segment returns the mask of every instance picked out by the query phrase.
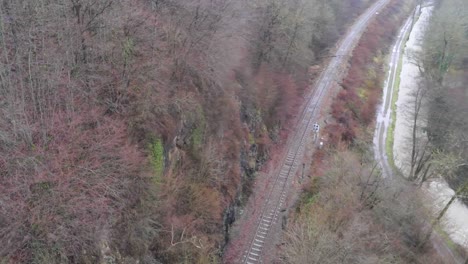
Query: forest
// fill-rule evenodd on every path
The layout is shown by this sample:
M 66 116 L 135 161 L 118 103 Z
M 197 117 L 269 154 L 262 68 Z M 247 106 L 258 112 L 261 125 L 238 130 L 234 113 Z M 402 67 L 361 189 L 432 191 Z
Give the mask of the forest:
M 409 116 L 412 137 L 406 139 L 410 153 L 410 169 L 407 175 L 395 168 L 391 186 L 384 179 L 372 152 L 372 138 L 375 110 L 382 91 L 378 88 L 385 76 L 384 57 L 392 41 L 386 37 L 392 38 L 398 26 L 392 19 L 403 21 L 414 6 L 401 7 L 397 9 L 385 8 L 383 18 L 370 25 L 358 44 L 350 61 L 351 67 L 342 83 L 342 88 L 332 103 L 330 113 L 335 120 L 325 129 L 334 148 L 316 152 L 312 162 L 311 181 L 305 187 L 295 212 L 290 216 L 288 226 L 284 232 L 284 251 L 280 259 L 286 263 L 455 263 L 455 259 L 440 254 L 436 249 L 437 243 L 451 243 L 451 250 L 460 256 L 464 263 L 468 263 L 468 254 L 462 247 L 450 241 L 447 234 L 443 234 L 445 242 L 431 242 L 432 233 L 440 233 L 444 214 L 455 200 L 465 201 L 468 193 L 468 157 L 466 136 L 468 107 L 467 78 L 468 39 L 466 34 L 468 17 L 466 11 L 460 8 L 462 1 L 454 0 L 442 0 L 431 2 L 416 1 L 417 4 L 434 5 L 433 13 L 421 41 L 422 49 L 413 51 L 408 55 L 411 63 L 417 66 L 421 74 L 410 100 L 402 111 Z M 440 209 L 433 214 L 430 209 L 431 201 L 422 189 L 423 184 L 440 179 L 447 180 L 455 192 Z M 387 26 L 388 33 L 380 30 L 382 25 L 395 25 L 395 29 Z M 412 15 L 416 19 L 419 14 L 415 11 Z
M 1 0 L 0 7 L 0 243 L 0 263 L 215 263 L 220 261 L 236 208 L 241 207 L 250 194 L 255 174 L 287 137 L 289 121 L 301 103 L 301 97 L 320 67 L 309 68 L 322 63 L 347 26 L 371 3 L 367 0 L 340 1 L 336 0 L 266 0 L 244 1 L 213 0 L 187 1 L 161 0 Z
M 413 180 L 422 182 L 442 176 L 450 183 L 452 188 L 461 192 L 468 192 L 468 144 L 466 132 L 468 128 L 468 91 L 466 85 L 468 78 L 468 39 L 467 33 L 468 13 L 464 10 L 460 10 L 456 7 L 462 2 L 455 0 L 446 0 L 437 2 L 435 11 L 427 30 L 430 34 L 425 35 L 423 41 L 423 50 L 412 54 L 412 63 L 417 65 L 422 75 L 417 91 L 413 96 L 410 113 L 416 122 L 412 129 L 417 133 L 409 140 L 415 149 L 411 164 L 414 168 L 411 176 Z M 423 137 L 418 132 L 422 130 L 427 131 L 427 137 Z
M 0 246 L 0 263 L 146 263 L 220 263 L 237 213 L 251 196 L 256 175 L 279 151 L 286 141 L 308 90 L 349 25 L 375 0 L 183 0 L 0 0 Z M 420 198 L 414 194 L 418 187 L 400 182 L 392 188 L 384 188 L 370 150 L 376 106 L 380 99 L 386 54 L 400 25 L 412 12 L 417 1 L 391 0 L 384 13 L 373 22 L 356 47 L 340 91 L 331 104 L 330 111 L 333 121 L 324 128 L 331 149 L 315 152 L 311 173 L 314 177 L 306 187 L 285 229 L 281 263 L 441 263 L 434 249 L 424 241 L 428 222 Z M 449 181 L 455 189 L 466 190 L 467 125 L 466 74 L 467 57 L 466 12 L 457 11 L 459 0 L 440 0 L 431 27 L 424 53 L 415 55 L 415 60 L 427 77 L 426 87 L 431 87 L 431 126 L 425 128 L 430 138 L 426 152 L 432 157 L 414 155 L 414 182 L 421 183 L 425 171 L 450 174 Z

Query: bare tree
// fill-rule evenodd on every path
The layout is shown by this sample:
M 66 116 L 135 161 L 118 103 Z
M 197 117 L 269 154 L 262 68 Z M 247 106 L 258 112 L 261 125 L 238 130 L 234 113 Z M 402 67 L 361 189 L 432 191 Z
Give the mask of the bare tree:
M 408 140 L 410 148 L 409 165 L 408 179 L 412 181 L 416 181 L 422 178 L 427 178 L 427 174 L 430 167 L 431 151 L 431 145 L 427 137 L 426 131 L 427 122 L 426 111 L 427 104 L 430 99 L 430 91 L 424 82 L 419 82 L 417 86 L 410 94 L 410 99 L 406 102 L 404 112 L 409 118 L 411 132 L 411 136 Z
M 422 239 L 420 244 L 417 246 L 421 247 L 425 245 L 429 240 L 432 233 L 436 225 L 438 225 L 443 217 L 444 217 L 449 208 L 453 203 L 457 199 L 468 194 L 468 179 L 464 184 L 459 187 L 454 194 L 443 208 L 431 222 L 431 225 L 423 239 Z

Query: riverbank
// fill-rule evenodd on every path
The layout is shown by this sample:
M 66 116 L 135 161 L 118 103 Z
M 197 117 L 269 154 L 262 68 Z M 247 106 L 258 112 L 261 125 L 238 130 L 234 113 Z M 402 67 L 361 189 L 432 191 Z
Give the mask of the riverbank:
M 394 130 L 394 134 L 389 136 L 393 141 L 394 164 L 403 174 L 408 175 L 409 169 L 409 162 L 411 158 L 410 141 L 412 132 L 411 117 L 411 111 L 408 107 L 414 99 L 412 95 L 419 82 L 420 74 L 418 67 L 412 61 L 411 54 L 421 49 L 421 41 L 425 33 L 425 29 L 430 20 L 432 13 L 432 7 L 423 7 L 419 18 L 415 23 L 407 41 L 403 57 L 401 71 L 397 85 L 399 85 L 398 96 L 393 112 L 396 116 Z M 468 207 L 459 201 L 455 201 L 451 206 L 442 220 L 441 227 L 442 231 L 447 234 L 449 239 L 461 247 L 468 249 Z M 443 179 L 431 181 L 423 185 L 422 189 L 429 199 L 428 203 L 431 207 L 433 213 L 437 214 L 454 194 L 454 192 Z M 420 126 L 424 128 L 426 120 L 425 114 L 425 109 L 420 113 L 424 116 L 420 120 Z M 420 131 L 418 136 L 426 137 Z
M 421 40 L 424 35 L 424 30 L 428 23 L 432 12 L 432 7 L 423 7 L 419 17 L 415 22 L 406 44 L 402 61 L 402 66 L 398 78 L 398 98 L 393 110 L 396 115 L 394 122 L 393 146 L 394 162 L 395 166 L 401 170 L 404 174 L 408 174 L 409 170 L 409 164 L 411 151 L 410 148 L 410 140 L 412 132 L 411 117 L 411 109 L 407 106 L 411 105 L 413 99 L 412 94 L 417 86 L 420 76 L 419 68 L 414 64 L 412 62 L 411 54 L 413 54 L 421 49 Z M 424 125 L 425 118 L 420 118 L 421 125 Z

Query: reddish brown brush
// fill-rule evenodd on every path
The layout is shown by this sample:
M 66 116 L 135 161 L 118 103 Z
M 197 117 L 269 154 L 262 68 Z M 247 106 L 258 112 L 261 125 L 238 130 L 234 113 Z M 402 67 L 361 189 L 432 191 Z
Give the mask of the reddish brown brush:
M 127 141 L 126 127 L 124 123 L 103 116 L 98 109 L 88 111 L 73 115 L 67 115 L 57 112 L 53 117 L 47 137 L 34 136 L 34 142 L 32 146 L 23 145 L 21 149 L 6 156 L 2 156 L 2 170 L 9 170 L 10 177 L 3 177 L 1 187 L 2 197 L 8 197 L 8 219 L 8 229 L 2 229 L 3 236 L 11 242 L 4 248 L 17 256 L 28 256 L 26 248 L 39 241 L 46 247 L 52 247 L 59 240 L 67 252 L 77 252 L 94 248 L 101 239 L 106 239 L 105 231 L 112 219 L 126 210 L 138 197 L 139 182 L 144 182 L 141 173 L 141 165 L 143 158 L 136 147 Z M 35 130 L 40 132 L 40 126 Z
M 369 72 L 384 68 L 382 64 L 374 62 L 374 58 L 381 52 L 389 47 L 392 37 L 396 31 L 398 25 L 397 20 L 404 15 L 405 15 L 402 8 L 403 2 L 396 2 L 383 10 L 376 20 L 372 21 L 353 52 L 353 55 L 350 62 L 351 66 L 347 74 L 342 83 L 343 89 L 334 100 L 331 111 L 332 115 L 338 124 L 329 126 L 329 136 L 333 144 L 337 144 L 337 140 L 342 140 L 349 143 L 353 142 L 360 130 L 372 123 L 374 119 L 377 105 L 381 94 L 380 86 L 383 74 L 382 70 L 377 70 L 376 74 L 370 75 Z

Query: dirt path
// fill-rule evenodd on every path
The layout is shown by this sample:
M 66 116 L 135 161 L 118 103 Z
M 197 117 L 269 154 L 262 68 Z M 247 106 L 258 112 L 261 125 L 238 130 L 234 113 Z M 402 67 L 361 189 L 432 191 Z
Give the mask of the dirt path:
M 348 31 L 337 47 L 335 54 L 309 94 L 305 98 L 305 103 L 294 133 L 288 140 L 283 157 L 276 168 L 271 168 L 268 174 L 262 176 L 267 180 L 260 179 L 254 188 L 254 193 L 250 198 L 241 217 L 234 226 L 231 235 L 231 240 L 224 255 L 224 263 L 246 263 L 250 264 L 261 263 L 272 263 L 281 235 L 281 226 L 283 218 L 287 216 L 287 209 L 293 205 L 297 194 L 292 186 L 299 182 L 305 168 L 303 164 L 304 156 L 310 156 L 313 151 L 313 148 L 307 148 L 313 137 L 314 124 L 318 121 L 321 108 L 331 87 L 343 78 L 343 71 L 339 70 L 346 66 L 348 58 L 354 46 L 371 20 L 390 0 L 380 0 L 373 5 L 363 14 L 359 18 Z

